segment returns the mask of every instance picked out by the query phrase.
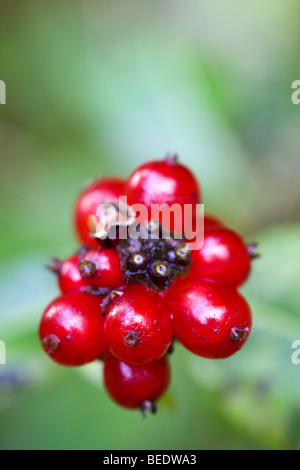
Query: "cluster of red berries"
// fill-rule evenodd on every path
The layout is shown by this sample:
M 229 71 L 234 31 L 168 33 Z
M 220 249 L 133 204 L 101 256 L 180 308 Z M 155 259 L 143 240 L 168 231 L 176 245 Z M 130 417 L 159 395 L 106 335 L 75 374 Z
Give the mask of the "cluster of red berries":
M 185 204 L 193 205 L 193 218 L 197 218 L 197 204 L 201 203 L 201 192 L 197 181 L 191 171 L 173 158 L 168 157 L 161 161 L 152 161 L 137 168 L 127 181 L 115 178 L 102 178 L 88 185 L 78 197 L 75 207 L 75 229 L 82 245 L 78 252 L 63 261 L 55 258 L 50 261 L 49 267 L 57 274 L 61 296 L 50 303 L 44 312 L 40 325 L 39 334 L 43 348 L 52 359 L 65 366 L 79 366 L 101 358 L 104 362 L 104 384 L 111 397 L 124 407 L 155 411 L 155 402 L 166 390 L 170 381 L 170 371 L 168 357 L 175 339 L 196 355 L 212 359 L 228 357 L 240 349 L 248 338 L 251 327 L 251 314 L 248 304 L 237 290 L 249 276 L 252 258 L 256 256 L 255 244 L 246 244 L 240 236 L 213 216 L 204 215 L 204 243 L 202 248 L 190 250 L 186 238 L 178 239 L 174 234 L 175 225 L 171 222 L 169 227 L 170 237 L 163 237 L 164 228 L 161 221 L 148 220 L 141 224 L 139 237 L 112 240 L 109 236 L 100 239 L 95 228 L 98 214 L 97 209 L 104 203 L 114 203 L 121 196 L 126 196 L 129 207 L 137 203 L 143 204 L 151 212 L 151 205 L 165 203 L 169 206 L 179 204 L 183 209 Z

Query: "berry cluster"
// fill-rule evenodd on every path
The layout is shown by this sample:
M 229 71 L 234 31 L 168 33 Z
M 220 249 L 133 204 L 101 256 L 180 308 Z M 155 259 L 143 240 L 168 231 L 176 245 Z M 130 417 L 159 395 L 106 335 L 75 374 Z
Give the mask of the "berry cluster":
M 169 353 L 175 339 L 196 355 L 208 358 L 226 358 L 240 349 L 248 338 L 251 327 L 251 313 L 247 302 L 237 290 L 249 276 L 252 258 L 256 257 L 256 244 L 247 245 L 239 235 L 213 216 L 204 215 L 204 243 L 201 249 L 193 249 L 186 238 L 176 236 L 176 231 L 183 226 L 184 220 L 172 220 L 166 225 L 165 219 L 154 220 L 150 217 L 152 204 L 178 205 L 184 209 L 186 203 L 192 207 L 192 226 L 197 222 L 197 206 L 201 201 L 201 192 L 196 179 L 190 170 L 169 156 L 161 161 L 152 161 L 137 168 L 127 181 L 115 178 L 102 178 L 88 185 L 80 194 L 75 205 L 75 228 L 78 238 L 82 244 L 78 252 L 63 260 L 52 258 L 48 267 L 56 273 L 61 295 L 48 305 L 41 320 L 39 331 L 42 347 L 53 360 L 67 366 L 79 366 L 101 358 L 104 362 L 104 384 L 111 397 L 119 404 L 128 408 L 139 408 L 143 414 L 148 410 L 155 412 L 155 402 L 166 390 L 170 381 Z M 120 196 L 126 196 L 129 210 L 136 203 L 142 204 L 147 208 L 149 216 L 141 221 L 131 215 L 131 224 L 139 227 L 138 237 L 120 237 L 120 229 L 129 224 L 116 202 Z M 102 223 L 102 231 L 96 228 L 99 216 L 99 206 L 110 203 L 115 208 L 119 223 L 116 237 L 111 239 L 111 220 Z

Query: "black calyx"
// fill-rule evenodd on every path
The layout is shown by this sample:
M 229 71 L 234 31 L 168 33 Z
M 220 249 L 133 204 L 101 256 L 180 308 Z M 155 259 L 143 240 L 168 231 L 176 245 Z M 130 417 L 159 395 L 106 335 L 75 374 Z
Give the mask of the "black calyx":
M 121 242 L 118 249 L 122 265 L 123 276 L 127 282 L 137 283 L 145 285 L 157 291 L 168 289 L 176 277 L 187 275 L 191 264 L 191 258 L 189 250 L 184 244 L 183 239 L 176 239 L 173 234 L 166 234 L 161 225 L 153 223 L 147 227 L 141 228 L 138 239 L 126 239 Z

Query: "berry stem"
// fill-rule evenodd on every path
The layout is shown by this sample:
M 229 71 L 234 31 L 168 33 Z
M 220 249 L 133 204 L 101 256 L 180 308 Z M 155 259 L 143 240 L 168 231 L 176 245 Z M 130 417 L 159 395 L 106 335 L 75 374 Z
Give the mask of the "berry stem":
M 260 257 L 260 255 L 257 251 L 258 244 L 255 242 L 251 242 L 247 244 L 247 248 L 250 259 L 252 260 Z
M 63 262 L 62 260 L 58 258 L 52 257 L 49 261 L 47 265 L 46 264 L 47 269 L 48 269 L 52 272 L 58 275 L 59 274 L 63 264 Z
M 170 164 L 175 166 L 176 165 L 178 164 L 178 155 L 176 154 L 172 154 L 168 152 L 165 156 L 165 161 Z

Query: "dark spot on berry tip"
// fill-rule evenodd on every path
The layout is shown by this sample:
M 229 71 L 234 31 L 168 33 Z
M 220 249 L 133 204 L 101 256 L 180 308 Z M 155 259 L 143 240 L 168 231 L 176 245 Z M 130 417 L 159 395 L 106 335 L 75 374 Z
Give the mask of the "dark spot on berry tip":
M 145 400 L 140 407 L 140 411 L 143 418 L 147 417 L 146 416 L 146 412 L 148 411 L 152 414 L 154 414 L 158 411 L 157 410 L 155 403 L 150 400 Z
M 45 347 L 45 348 L 47 351 L 47 353 L 51 354 L 55 352 L 58 349 L 60 342 L 59 338 L 55 335 L 51 334 L 43 339 L 42 342 Z
M 63 263 L 63 261 L 57 258 L 53 257 L 54 258 L 51 258 L 46 266 L 49 270 L 56 274 L 60 274 L 59 273 L 62 267 Z
M 140 339 L 139 334 L 137 331 L 131 331 L 127 332 L 124 338 L 124 340 L 130 347 L 134 347 L 138 344 Z
M 180 245 L 176 248 L 175 253 L 176 257 L 179 263 L 184 264 L 182 265 L 187 265 L 191 264 L 191 260 L 190 253 L 189 249 L 184 245 Z
M 233 327 L 230 332 L 230 339 L 235 342 L 237 342 L 242 341 L 245 337 L 246 336 L 246 332 L 244 328 L 240 327 Z
M 169 265 L 167 262 L 159 261 L 161 260 L 157 261 L 152 265 L 152 269 L 154 274 L 159 277 L 168 277 L 170 273 L 170 270 Z
M 145 269 L 147 265 L 147 260 L 145 256 L 141 253 L 136 253 L 132 254 L 128 261 L 128 269 L 132 272 L 136 272 L 136 271 Z
M 255 259 L 260 257 L 260 255 L 257 251 L 258 244 L 256 242 L 252 242 L 247 244 L 247 248 L 248 254 L 251 260 Z
M 84 277 L 88 277 L 93 275 L 96 271 L 96 267 L 94 263 L 90 261 L 86 260 L 79 263 L 79 268 L 82 276 Z

